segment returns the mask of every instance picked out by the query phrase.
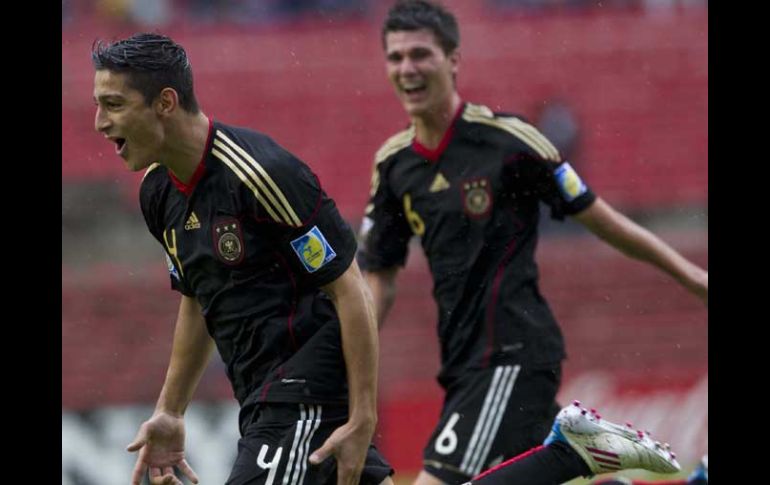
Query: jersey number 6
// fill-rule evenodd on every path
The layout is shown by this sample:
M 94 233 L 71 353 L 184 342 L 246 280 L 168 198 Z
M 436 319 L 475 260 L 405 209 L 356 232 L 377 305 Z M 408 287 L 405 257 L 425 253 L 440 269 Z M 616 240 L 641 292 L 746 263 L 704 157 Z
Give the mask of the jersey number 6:
M 407 192 L 403 197 L 403 204 L 407 220 L 414 234 L 418 236 L 422 236 L 425 231 L 425 225 L 422 219 L 418 213 L 412 209 L 411 196 Z

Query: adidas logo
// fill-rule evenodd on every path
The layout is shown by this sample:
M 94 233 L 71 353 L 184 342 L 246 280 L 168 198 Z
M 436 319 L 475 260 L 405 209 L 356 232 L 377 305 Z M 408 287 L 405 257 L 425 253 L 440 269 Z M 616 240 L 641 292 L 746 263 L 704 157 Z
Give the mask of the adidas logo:
M 194 212 L 193 211 L 185 224 L 185 230 L 189 230 L 198 229 L 201 227 L 199 220 Z
M 447 189 L 451 186 L 444 176 L 439 172 L 436 176 L 431 185 L 429 189 L 431 193 L 442 191 Z

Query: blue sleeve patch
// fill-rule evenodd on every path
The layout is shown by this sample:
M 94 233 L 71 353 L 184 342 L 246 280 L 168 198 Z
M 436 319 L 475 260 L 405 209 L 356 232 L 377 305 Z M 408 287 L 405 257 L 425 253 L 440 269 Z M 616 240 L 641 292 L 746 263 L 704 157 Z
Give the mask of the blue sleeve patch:
M 336 254 L 316 225 L 304 235 L 290 242 L 292 248 L 305 268 L 309 273 L 313 273 L 335 258 Z
M 566 201 L 570 202 L 586 192 L 587 188 L 586 186 L 575 171 L 567 161 L 558 167 L 555 171 L 554 174 L 559 188 Z
M 177 281 L 180 281 L 180 277 L 178 272 L 170 257 L 169 257 L 167 253 L 164 253 L 166 260 L 167 265 L 170 275 L 174 277 Z

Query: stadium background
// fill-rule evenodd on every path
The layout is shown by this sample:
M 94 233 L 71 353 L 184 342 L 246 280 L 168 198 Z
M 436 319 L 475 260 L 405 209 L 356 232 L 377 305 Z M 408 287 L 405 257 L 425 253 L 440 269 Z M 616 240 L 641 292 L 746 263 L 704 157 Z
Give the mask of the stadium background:
M 166 32 L 187 48 L 193 65 L 198 98 L 208 116 L 265 131 L 311 166 L 352 226 L 357 229 L 366 200 L 374 152 L 386 137 L 408 123 L 385 77 L 378 29 L 389 1 L 220 1 L 64 0 L 62 14 L 62 485 L 126 483 L 134 460 L 124 449 L 141 421 L 149 415 L 163 380 L 178 298 L 169 290 L 162 250 L 146 231 L 138 209 L 137 190 L 141 174 L 126 173 L 112 146 L 93 130 L 91 45 L 95 38 L 112 38 L 146 30 Z M 579 126 L 579 146 L 572 163 L 597 193 L 707 268 L 708 120 L 708 10 L 706 1 L 585 1 L 445 0 L 460 18 L 463 57 L 458 86 L 464 99 L 537 120 L 544 107 L 557 103 L 568 107 Z M 606 417 L 643 423 L 674 446 L 687 470 L 708 448 L 707 310 L 698 301 L 665 276 L 610 249 L 573 222 L 558 225 L 545 220 L 538 255 L 543 290 L 563 328 L 568 346 L 562 402 L 577 398 L 600 408 Z M 400 280 L 396 306 L 381 335 L 380 414 L 377 442 L 403 479 L 419 470 L 420 451 L 440 408 L 440 391 L 433 378 L 438 368 L 435 315 L 427 266 L 416 243 Z M 217 356 L 203 378 L 187 417 L 189 458 L 204 484 L 223 483 L 235 452 L 237 410 Z

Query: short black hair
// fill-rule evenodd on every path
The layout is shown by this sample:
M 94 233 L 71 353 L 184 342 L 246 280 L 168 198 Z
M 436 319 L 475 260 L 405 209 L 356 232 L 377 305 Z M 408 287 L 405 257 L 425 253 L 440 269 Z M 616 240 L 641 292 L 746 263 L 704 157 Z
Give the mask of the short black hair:
M 112 42 L 95 41 L 92 47 L 92 62 L 96 70 L 104 69 L 115 72 L 127 74 L 129 86 L 141 92 L 145 99 L 145 103 L 149 106 L 164 88 L 171 87 L 177 92 L 180 106 L 188 112 L 196 115 L 200 110 L 193 90 L 193 78 L 191 66 L 184 48 L 166 36 L 153 33 L 139 33 L 125 39 Z
M 450 54 L 459 46 L 460 40 L 459 28 L 455 16 L 440 4 L 424 0 L 401 0 L 391 7 L 383 24 L 381 36 L 383 47 L 385 47 L 386 36 L 389 32 L 404 31 L 411 31 L 426 29 L 431 30 L 438 40 L 445 54 Z

